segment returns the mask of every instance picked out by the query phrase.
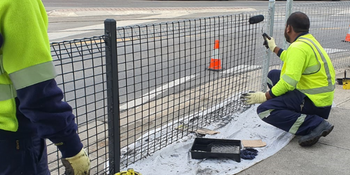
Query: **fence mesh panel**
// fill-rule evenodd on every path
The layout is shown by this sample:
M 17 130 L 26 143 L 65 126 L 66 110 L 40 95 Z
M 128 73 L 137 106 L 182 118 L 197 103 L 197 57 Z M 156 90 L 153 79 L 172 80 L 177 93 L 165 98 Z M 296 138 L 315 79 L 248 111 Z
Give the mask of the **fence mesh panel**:
M 222 126 L 231 120 L 228 114 L 232 114 L 241 110 L 242 106 L 238 98 L 240 93 L 255 88 L 260 87 L 261 61 L 256 59 L 257 39 L 260 35 L 260 24 L 249 24 L 249 18 L 257 13 L 242 14 L 213 17 L 140 26 L 132 26 L 117 28 L 118 43 L 117 48 L 119 79 L 121 134 L 121 145 L 122 149 L 121 168 L 125 168 L 130 164 L 157 151 L 164 147 L 177 141 L 192 132 L 214 122 L 222 122 Z M 220 61 L 221 68 L 211 67 L 214 61 Z M 219 48 L 214 49 L 215 42 L 219 42 Z
M 107 96 L 106 91 L 105 48 L 104 39 L 102 36 L 78 40 L 60 42 L 51 44 L 51 51 L 58 75 L 56 79 L 59 86 L 64 92 L 64 100 L 68 102 L 73 108 L 73 114 L 75 114 L 78 127 L 78 132 L 84 145 L 88 152 L 91 160 L 91 174 L 99 174 L 105 171 L 108 159 L 108 131 L 106 102 Z M 55 145 L 49 144 L 48 149 L 49 163 L 49 167 L 52 174 L 63 174 L 64 170 L 59 159 L 60 155 Z

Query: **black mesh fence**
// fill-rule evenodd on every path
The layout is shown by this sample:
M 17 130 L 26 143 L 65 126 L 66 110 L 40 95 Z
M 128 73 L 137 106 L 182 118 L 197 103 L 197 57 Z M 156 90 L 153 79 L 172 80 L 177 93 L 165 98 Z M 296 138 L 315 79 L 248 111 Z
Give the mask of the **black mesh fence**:
M 60 88 L 64 91 L 64 100 L 68 102 L 73 108 L 73 113 L 77 116 L 76 121 L 78 125 L 78 131 L 82 141 L 89 154 L 92 164 L 92 174 L 99 174 L 107 168 L 108 154 L 108 131 L 107 108 L 107 104 L 105 56 L 105 49 L 104 36 L 84 39 L 61 42 L 51 44 L 51 51 L 58 75 L 56 79 Z M 49 162 L 49 167 L 52 174 L 63 174 L 64 170 L 59 159 L 60 155 L 55 146 L 51 144 L 48 146 Z
M 112 68 L 118 70 L 118 80 L 112 80 L 119 82 L 120 124 L 121 168 L 125 168 L 130 164 L 147 156 L 164 147 L 177 141 L 192 132 L 211 123 L 221 121 L 223 126 L 229 121 L 228 114 L 236 113 L 243 109 L 238 97 L 242 92 L 260 87 L 261 61 L 257 59 L 257 43 L 261 47 L 261 43 L 256 40 L 261 37 L 261 24 L 249 24 L 249 18 L 260 13 L 243 14 L 213 17 L 139 26 L 117 27 L 117 68 Z

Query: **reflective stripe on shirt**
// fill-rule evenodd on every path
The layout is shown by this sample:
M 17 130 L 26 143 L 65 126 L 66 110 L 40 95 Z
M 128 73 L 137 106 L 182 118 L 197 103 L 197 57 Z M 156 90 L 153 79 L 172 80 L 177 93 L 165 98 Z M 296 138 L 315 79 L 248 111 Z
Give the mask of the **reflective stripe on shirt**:
M 0 101 L 3 101 L 11 99 L 16 97 L 16 91 L 11 84 L 0 84 Z
M 48 61 L 50 62 L 47 62 L 29 67 L 13 73 L 9 74 L 11 80 L 13 84 L 15 89 L 18 90 L 38 83 L 52 79 L 54 79 L 56 75 L 55 68 L 52 61 Z
M 311 39 L 300 37 L 300 41 L 307 44 L 313 49 L 313 48 L 311 45 L 311 44 L 316 48 L 318 52 L 321 57 L 322 61 L 323 61 L 326 74 L 328 83 L 328 85 L 323 87 L 308 89 L 299 89 L 301 92 L 309 94 L 317 94 L 321 93 L 330 92 L 334 90 L 335 86 L 335 85 L 332 84 L 332 77 L 331 77 L 328 65 L 328 63 L 320 49 L 317 46 Z M 310 42 L 312 43 L 310 44 L 305 41 L 302 41 L 302 40 L 306 40 Z M 314 52 L 316 58 L 317 60 L 317 54 Z

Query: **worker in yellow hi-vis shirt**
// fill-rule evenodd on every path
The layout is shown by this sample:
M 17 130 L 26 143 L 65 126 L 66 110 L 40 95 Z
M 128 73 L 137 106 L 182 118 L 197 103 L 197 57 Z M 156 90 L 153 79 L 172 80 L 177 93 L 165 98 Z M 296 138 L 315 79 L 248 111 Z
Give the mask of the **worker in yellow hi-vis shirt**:
M 66 169 L 66 175 L 84 175 L 89 174 L 90 165 L 90 161 L 77 133 L 77 126 L 74 120 L 75 116 L 72 113 L 72 109 L 67 103 L 62 101 L 63 97 L 62 91 L 58 87 L 55 80 L 55 69 L 52 62 L 49 40 L 47 35 L 48 21 L 46 11 L 41 0 L 0 0 L 0 32 L 2 36 L 0 40 L 0 142 L 0 175 L 49 175 L 46 146 L 45 140 L 46 138 L 55 143 L 62 154 L 62 162 Z
M 267 92 L 258 92 L 242 94 L 242 99 L 248 104 L 262 103 L 257 110 L 258 114 L 262 120 L 276 127 L 296 135 L 300 135 L 299 144 L 302 146 L 313 146 L 323 136 L 327 136 L 332 130 L 335 127 L 327 121 L 329 116 L 334 95 L 335 81 L 335 72 L 333 66 L 329 57 L 318 41 L 309 32 L 310 22 L 308 16 L 301 12 L 295 12 L 290 15 L 287 21 L 285 31 L 285 38 L 291 44 L 287 50 L 277 47 L 273 38 L 265 35 L 266 45 L 272 52 L 277 54 L 284 63 L 281 70 L 271 70 L 268 75 L 268 87 L 271 89 Z

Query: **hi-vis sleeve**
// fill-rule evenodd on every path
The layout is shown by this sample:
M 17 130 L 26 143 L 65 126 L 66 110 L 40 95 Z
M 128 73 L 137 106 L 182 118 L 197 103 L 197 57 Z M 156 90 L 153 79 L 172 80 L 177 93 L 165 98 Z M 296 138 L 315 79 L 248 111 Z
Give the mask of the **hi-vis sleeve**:
M 9 75 L 14 87 L 16 90 L 38 83 L 48 80 L 53 79 L 56 75 L 52 60 L 49 41 L 47 33 L 48 24 L 48 20 L 45 8 L 42 4 L 41 0 L 1 0 L 0 5 L 0 31 L 4 38 L 4 43 L 2 49 L 3 60 L 2 61 L 4 69 Z
M 273 95 L 278 96 L 282 95 L 289 91 L 291 91 L 295 89 L 297 84 L 299 81 L 302 74 L 305 69 L 306 62 L 307 62 L 304 49 L 301 49 L 299 45 L 298 44 L 294 44 L 289 47 L 288 50 L 283 51 L 280 57 L 284 62 L 281 72 L 280 80 L 279 81 L 271 90 L 273 94 Z
M 0 53 L 2 56 L 2 69 L 7 77 L 6 80 L 10 79 L 14 89 L 17 93 L 18 105 L 18 109 L 26 118 L 30 120 L 30 124 L 34 125 L 36 134 L 42 138 L 47 138 L 56 144 L 61 152 L 63 157 L 70 157 L 75 155 L 81 150 L 83 146 L 77 133 L 77 126 L 74 120 L 75 116 L 73 115 L 71 106 L 67 103 L 63 101 L 63 94 L 57 85 L 54 79 L 56 75 L 52 60 L 49 41 L 47 32 L 48 24 L 48 18 L 45 9 L 41 0 L 0 0 L 0 31 L 4 38 L 4 43 Z M 19 128 L 24 127 L 21 123 L 24 123 L 19 121 Z M 16 95 L 12 95 L 10 101 L 14 99 Z M 2 109 L 0 105 L 0 115 Z M 16 128 L 12 131 L 16 133 Z

